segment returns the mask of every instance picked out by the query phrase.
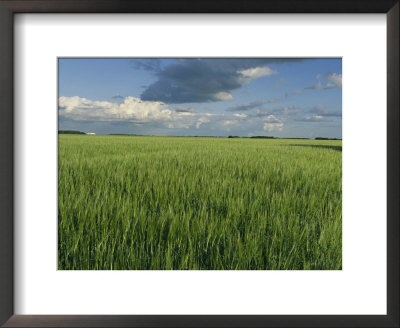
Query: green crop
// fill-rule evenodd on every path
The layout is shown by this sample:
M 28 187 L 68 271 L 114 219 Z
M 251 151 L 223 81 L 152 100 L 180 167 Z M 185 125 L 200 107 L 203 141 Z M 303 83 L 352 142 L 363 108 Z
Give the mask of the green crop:
M 59 135 L 58 186 L 58 269 L 63 270 L 300 270 L 306 269 L 335 270 L 342 268 L 342 142 L 338 140 L 314 140 L 178 137 L 101 136 Z

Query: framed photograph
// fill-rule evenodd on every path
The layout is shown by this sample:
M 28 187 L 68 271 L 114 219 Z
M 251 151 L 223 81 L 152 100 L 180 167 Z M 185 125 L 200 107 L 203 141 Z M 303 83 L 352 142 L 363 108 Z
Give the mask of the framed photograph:
M 289 1 L 281 2 L 208 2 L 185 4 L 179 1 L 94 1 L 82 3 L 67 1 L 0 1 L 1 86 L 0 191 L 1 220 L 0 321 L 4 327 L 96 326 L 145 327 L 175 326 L 350 327 L 398 327 L 399 189 L 399 1 Z
M 187 58 L 90 58 L 62 57 L 58 62 L 58 270 L 342 270 L 342 134 L 342 58 Z M 120 90 L 105 97 L 107 90 Z

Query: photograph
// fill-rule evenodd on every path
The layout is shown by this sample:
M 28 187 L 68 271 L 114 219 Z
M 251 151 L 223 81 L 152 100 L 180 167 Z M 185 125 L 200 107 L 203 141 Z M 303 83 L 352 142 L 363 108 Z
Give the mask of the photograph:
M 58 204 L 58 270 L 342 270 L 342 57 L 317 58 L 209 57 L 117 58 L 105 57 L 58 57 L 58 133 Z

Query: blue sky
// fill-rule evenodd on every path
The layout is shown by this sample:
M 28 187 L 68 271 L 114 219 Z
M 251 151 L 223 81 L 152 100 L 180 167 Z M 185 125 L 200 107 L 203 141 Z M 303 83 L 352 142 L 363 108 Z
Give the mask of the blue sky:
M 342 63 L 340 58 L 301 59 L 287 58 L 178 58 L 161 59 L 112 58 L 59 58 L 59 130 L 77 130 L 102 134 L 121 133 L 151 135 L 208 136 L 252 136 L 299 137 L 312 138 L 319 137 L 342 138 Z

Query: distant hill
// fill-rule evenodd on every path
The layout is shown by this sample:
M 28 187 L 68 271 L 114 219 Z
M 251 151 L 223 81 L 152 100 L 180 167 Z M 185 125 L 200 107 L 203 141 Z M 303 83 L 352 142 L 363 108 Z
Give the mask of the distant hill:
M 60 130 L 59 129 L 58 134 L 87 134 L 85 133 L 80 131 L 70 130 Z

